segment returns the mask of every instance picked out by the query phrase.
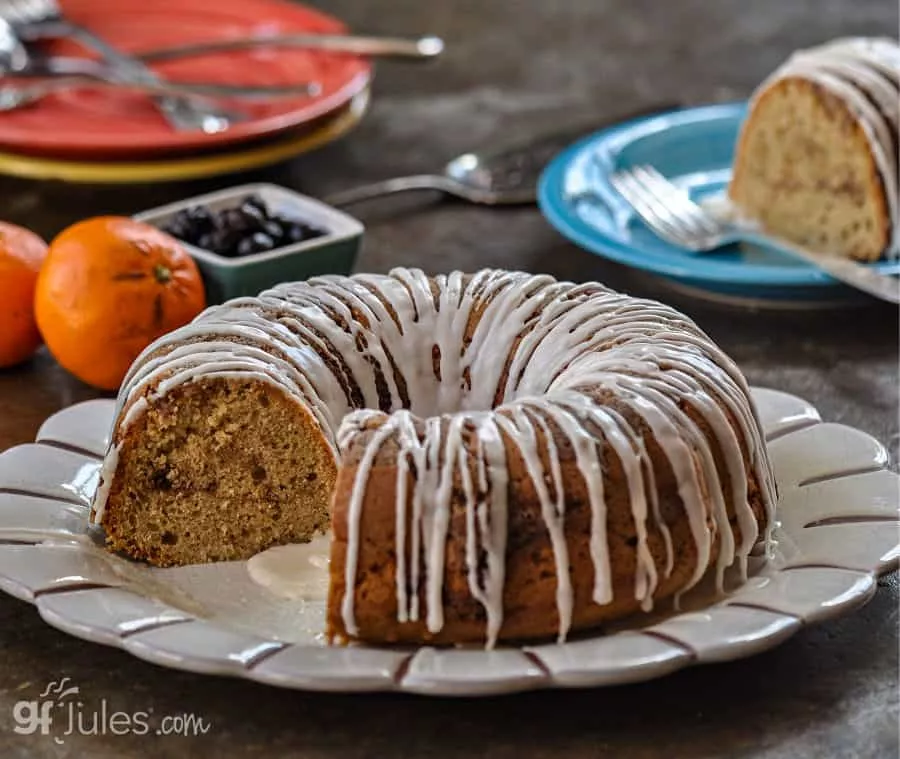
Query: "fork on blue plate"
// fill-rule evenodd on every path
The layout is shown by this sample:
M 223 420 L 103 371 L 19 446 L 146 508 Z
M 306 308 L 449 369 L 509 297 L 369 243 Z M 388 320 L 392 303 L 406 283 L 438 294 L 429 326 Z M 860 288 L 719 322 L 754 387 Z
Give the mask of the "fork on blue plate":
M 859 290 L 891 303 L 900 303 L 900 280 L 882 273 L 850 259 L 813 251 L 772 235 L 766 234 L 751 225 L 715 213 L 694 202 L 685 190 L 673 184 L 652 166 L 644 165 L 618 171 L 610 177 L 612 185 L 656 235 L 668 243 L 695 253 L 706 253 L 736 242 L 749 242 L 773 248 L 803 260 L 823 270 L 834 278 Z

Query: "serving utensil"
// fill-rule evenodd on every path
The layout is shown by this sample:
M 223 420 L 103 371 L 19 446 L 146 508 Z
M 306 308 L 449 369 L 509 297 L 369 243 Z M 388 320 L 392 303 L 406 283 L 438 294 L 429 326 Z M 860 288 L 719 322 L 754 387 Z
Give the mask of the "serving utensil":
M 320 50 L 370 57 L 384 57 L 423 61 L 437 58 L 444 50 L 444 40 L 434 36 L 424 36 L 417 39 L 355 35 L 302 34 L 256 36 L 248 38 L 177 45 L 143 52 L 135 56 L 144 62 L 169 60 L 208 54 L 265 48 L 300 48 Z
M 344 206 L 396 193 L 426 190 L 434 191 L 472 203 L 490 206 L 532 204 L 536 201 L 537 182 L 546 164 L 558 153 L 578 138 L 609 124 L 676 108 L 679 104 L 665 103 L 640 108 L 603 121 L 581 122 L 561 130 L 555 130 L 477 153 L 471 152 L 458 156 L 445 165 L 441 173 L 415 175 L 390 179 L 334 193 L 324 200 L 332 206 Z
M 300 83 L 289 85 L 230 85 L 199 81 L 162 81 L 157 84 L 124 83 L 107 64 L 88 58 L 51 56 L 35 57 L 29 54 L 8 23 L 0 19 L 0 76 L 58 77 L 25 85 L 5 86 L 0 84 L 0 110 L 7 111 L 33 104 L 48 94 L 66 89 L 79 88 L 115 87 L 132 89 L 156 95 L 199 96 L 214 98 L 251 98 L 265 99 L 319 94 L 319 83 Z
M 687 192 L 672 183 L 652 166 L 638 166 L 631 169 L 619 171 L 611 176 L 610 182 L 653 232 L 668 243 L 698 253 L 710 252 L 736 242 L 749 242 L 777 249 L 812 264 L 842 282 L 883 300 L 900 304 L 900 280 L 883 274 L 852 260 L 809 250 L 778 237 L 766 234 L 748 225 L 714 215 L 690 199 Z
M 0 18 L 11 27 L 11 32 L 25 42 L 51 38 L 69 38 L 97 52 L 114 71 L 118 79 L 136 84 L 157 85 L 164 83 L 163 79 L 157 75 L 142 62 L 123 53 L 89 30 L 66 19 L 55 0 L 0 0 Z M 222 109 L 207 101 L 181 96 L 176 97 L 169 94 L 163 94 L 153 99 L 165 119 L 176 130 L 199 130 L 209 134 L 226 130 L 232 122 L 247 118 L 236 111 Z
M 143 82 L 126 82 L 94 79 L 86 76 L 63 76 L 26 84 L 10 85 L 0 85 L 0 112 L 7 112 L 33 105 L 46 96 L 63 90 L 79 88 L 110 88 L 131 90 L 155 96 L 173 97 L 186 96 L 202 96 L 218 98 L 269 99 L 279 97 L 294 97 L 314 93 L 316 89 L 307 84 L 292 86 L 250 86 L 207 84 L 200 82 L 181 82 L 161 81 L 157 83 Z

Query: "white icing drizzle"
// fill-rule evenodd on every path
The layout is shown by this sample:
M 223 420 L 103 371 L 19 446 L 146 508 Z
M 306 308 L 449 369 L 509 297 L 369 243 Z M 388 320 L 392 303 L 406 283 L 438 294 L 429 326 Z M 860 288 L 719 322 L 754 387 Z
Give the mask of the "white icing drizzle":
M 324 602 L 327 597 L 329 577 L 328 569 L 330 558 L 330 535 L 317 535 L 309 543 L 275 546 L 253 556 L 246 562 L 246 570 L 253 581 L 279 597 L 295 600 Z
M 129 373 L 118 400 L 116 431 L 103 470 L 92 521 L 100 523 L 125 431 L 161 396 L 189 383 L 225 378 L 264 383 L 308 409 L 343 465 L 356 467 L 348 503 L 345 590 L 339 608 L 348 635 L 358 635 L 354 592 L 366 571 L 359 566 L 363 510 L 373 469 L 385 460 L 395 464 L 395 592 L 398 622 L 423 622 L 429 632 L 437 635 L 444 628 L 445 554 L 451 524 L 464 524 L 465 577 L 470 595 L 484 610 L 487 645 L 494 645 L 503 628 L 508 524 L 517 504 L 509 499 L 516 485 L 510 476 L 511 465 L 536 494 L 556 570 L 558 640 L 565 639 L 575 614 L 565 513 L 583 490 L 591 518 L 589 548 L 594 570 L 592 598 L 598 605 L 614 601 L 609 535 L 609 469 L 614 460 L 625 476 L 618 498 L 625 498 L 629 510 L 617 518 L 631 519 L 637 570 L 632 593 L 643 609 L 651 609 L 658 587 L 672 573 L 676 557 L 656 483 L 664 465 L 675 483 L 698 558 L 687 587 L 699 581 L 718 547 L 715 563 L 719 583 L 726 568 L 735 562 L 744 571 L 751 548 L 761 539 L 769 540 L 776 488 L 748 387 L 735 365 L 686 317 L 660 303 L 634 299 L 593 284 L 557 282 L 552 277 L 485 269 L 470 276 L 456 272 L 429 278 L 419 270 L 397 269 L 388 274 L 320 277 L 208 309 L 191 324 L 162 338 L 144 352 Z M 766 511 L 767 532 L 760 536 L 747 488 L 756 482 Z M 651 533 L 661 536 L 666 559 L 658 562 L 651 547 Z M 737 541 L 729 517 L 732 514 L 742 539 Z M 576 470 L 584 488 L 568 474 Z
M 517 406 L 510 406 L 505 409 L 509 415 L 498 414 L 495 420 L 498 425 L 515 443 L 537 492 L 543 517 L 554 555 L 557 580 L 557 608 L 559 620 L 559 640 L 563 642 L 571 624 L 573 601 L 567 546 L 564 533 L 565 495 L 557 450 L 548 426 L 535 415 L 530 415 L 525 411 L 528 407 L 524 402 Z M 546 453 L 550 461 L 550 478 L 554 493 L 551 497 L 544 475 L 544 466 L 540 458 L 537 433 L 539 428 L 543 432 L 546 443 Z
M 373 440 L 365 451 L 359 464 L 348 508 L 348 529 L 347 550 L 345 564 L 345 581 L 348 588 L 355 588 L 359 549 L 361 512 L 367 489 L 369 471 L 373 464 L 376 456 L 393 431 L 390 426 L 385 425 L 376 432 Z M 353 612 L 354 593 L 347 592 L 342 601 L 342 613 L 346 621 L 347 631 L 352 635 L 358 634 Z
M 469 523 L 468 514 L 476 511 L 478 533 L 473 529 L 467 537 L 468 580 L 472 594 L 485 608 L 487 620 L 486 638 L 491 643 L 497 639 L 503 620 L 503 594 L 505 583 L 505 563 L 508 516 L 508 488 L 509 482 L 505 451 L 500 430 L 494 417 L 488 415 L 479 427 L 476 452 L 479 475 L 479 499 L 467 502 L 467 527 Z M 483 583 L 479 586 L 477 548 L 478 536 L 487 557 Z M 492 499 L 487 500 L 489 491 Z
M 891 227 L 887 254 L 892 257 L 900 256 L 900 179 L 897 150 L 897 134 L 900 127 L 900 112 L 898 108 L 898 93 L 900 89 L 900 46 L 895 40 L 876 38 L 844 38 L 816 47 L 796 52 L 760 86 L 754 94 L 753 101 L 757 100 L 773 83 L 786 78 L 802 78 L 820 85 L 839 98 L 855 116 L 869 143 L 872 155 L 882 181 Z

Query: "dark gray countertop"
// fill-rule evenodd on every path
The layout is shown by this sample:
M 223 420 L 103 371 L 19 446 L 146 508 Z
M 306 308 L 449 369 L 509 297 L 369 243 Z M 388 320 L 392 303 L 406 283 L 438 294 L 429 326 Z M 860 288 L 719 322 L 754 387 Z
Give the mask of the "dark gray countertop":
M 806 630 L 769 653 L 735 663 L 694 668 L 655 682 L 604 690 L 535 693 L 487 700 L 435 700 L 398 696 L 333 696 L 302 693 L 165 670 L 113 650 L 77 640 L 43 624 L 32 606 L 0 595 L 0 757 L 274 756 L 335 757 L 611 757 L 886 758 L 898 755 L 898 583 L 894 575 L 884 579 L 874 600 L 858 614 Z M 897 5 L 880 0 L 685 0 L 667 3 L 651 0 L 459 0 L 455 2 L 324 0 L 319 3 L 361 30 L 388 33 L 437 33 L 449 42 L 446 57 L 433 66 L 379 65 L 373 108 L 359 129 L 338 143 L 286 165 L 249 176 L 281 182 L 316 195 L 377 178 L 438 168 L 455 154 L 510 134 L 561 121 L 560 108 L 599 118 L 672 98 L 690 103 L 740 98 L 794 48 L 844 34 L 896 34 Z M 898 324 L 896 312 L 884 307 L 825 313 L 751 313 L 690 302 L 631 272 L 583 253 L 561 239 L 533 209 L 495 211 L 409 198 L 360 210 L 369 229 L 358 269 L 379 271 L 405 263 L 436 271 L 494 266 L 539 271 L 579 280 L 598 279 L 635 294 L 661 297 L 689 312 L 738 362 L 752 383 L 794 392 L 815 402 L 825 418 L 859 427 L 889 444 L 893 456 L 898 444 Z M 125 712 L 194 713 L 212 724 L 202 737 L 70 736 L 60 746 L 49 737 L 13 733 L 12 706 L 21 699 L 35 699 L 46 684 L 65 675 L 73 679 L 87 704 Z M 97 213 L 126 213 L 239 180 L 226 178 L 186 185 L 106 190 L 0 179 L 0 216 L 50 236 L 72 220 Z M 59 407 L 94 395 L 43 355 L 23 368 L 0 373 L 0 449 L 32 439 L 40 421 Z

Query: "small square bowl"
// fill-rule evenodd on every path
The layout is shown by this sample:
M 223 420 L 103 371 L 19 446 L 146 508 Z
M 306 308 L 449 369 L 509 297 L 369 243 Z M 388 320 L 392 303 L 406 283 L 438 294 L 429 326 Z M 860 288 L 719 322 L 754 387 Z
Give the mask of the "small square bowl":
M 316 238 L 264 252 L 236 258 L 226 257 L 179 240 L 198 265 L 204 280 L 208 304 L 215 304 L 239 296 L 254 295 L 281 282 L 301 280 L 321 274 L 349 274 L 356 259 L 364 228 L 358 220 L 326 204 L 278 185 L 263 183 L 251 183 L 193 197 L 136 214 L 133 219 L 161 228 L 180 210 L 200 205 L 215 211 L 240 205 L 245 198 L 254 194 L 262 198 L 271 213 L 306 222 L 326 230 L 326 234 Z

